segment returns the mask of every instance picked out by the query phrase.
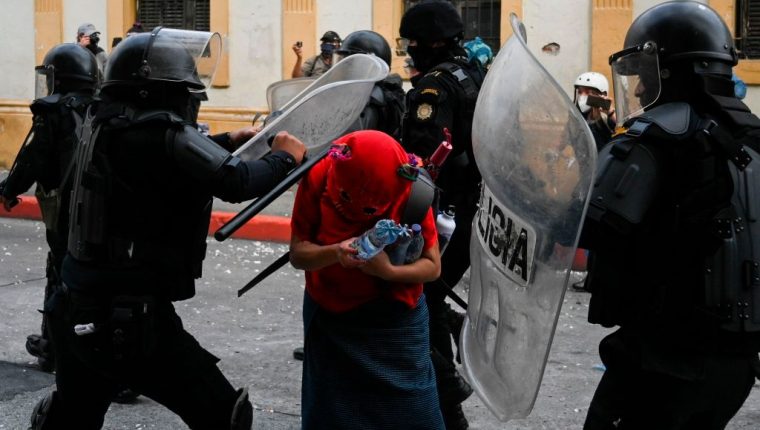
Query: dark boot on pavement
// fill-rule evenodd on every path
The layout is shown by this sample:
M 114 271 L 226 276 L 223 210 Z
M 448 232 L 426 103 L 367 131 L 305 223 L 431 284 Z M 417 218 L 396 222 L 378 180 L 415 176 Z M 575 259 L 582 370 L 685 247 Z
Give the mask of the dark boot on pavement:
M 461 404 L 454 406 L 442 411 L 446 430 L 466 430 L 470 427 L 466 417 L 463 412 L 461 405 Z

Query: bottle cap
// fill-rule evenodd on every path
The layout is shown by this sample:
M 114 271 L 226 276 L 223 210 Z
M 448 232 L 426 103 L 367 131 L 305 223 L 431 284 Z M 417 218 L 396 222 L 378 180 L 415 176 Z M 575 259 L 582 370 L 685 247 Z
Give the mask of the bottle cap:
M 421 231 L 421 226 L 418 224 L 413 224 L 412 226 L 412 230 L 414 234 L 419 234 Z

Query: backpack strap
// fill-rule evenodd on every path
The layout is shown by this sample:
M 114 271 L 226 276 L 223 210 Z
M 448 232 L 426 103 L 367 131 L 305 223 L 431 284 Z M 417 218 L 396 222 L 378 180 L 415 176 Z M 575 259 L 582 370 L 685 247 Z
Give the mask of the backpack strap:
M 424 219 L 435 198 L 436 192 L 436 188 L 432 180 L 426 170 L 419 168 L 419 174 L 416 180 L 412 182 L 412 185 L 404 212 L 401 218 L 401 224 L 405 225 L 420 224 Z

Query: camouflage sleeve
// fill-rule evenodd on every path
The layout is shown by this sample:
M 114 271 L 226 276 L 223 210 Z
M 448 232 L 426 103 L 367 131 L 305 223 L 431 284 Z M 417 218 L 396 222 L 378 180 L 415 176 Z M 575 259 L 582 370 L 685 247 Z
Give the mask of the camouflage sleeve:
M 303 77 L 307 77 L 312 76 L 314 69 L 315 65 L 314 64 L 317 58 L 317 56 L 313 56 L 305 60 L 302 65 L 301 69 L 302 75 Z
M 407 94 L 407 111 L 404 118 L 402 144 L 406 150 L 426 158 L 432 154 L 444 138 L 443 128 L 453 129 L 454 111 L 452 104 L 455 100 L 437 79 L 429 74 L 421 79 L 418 85 Z

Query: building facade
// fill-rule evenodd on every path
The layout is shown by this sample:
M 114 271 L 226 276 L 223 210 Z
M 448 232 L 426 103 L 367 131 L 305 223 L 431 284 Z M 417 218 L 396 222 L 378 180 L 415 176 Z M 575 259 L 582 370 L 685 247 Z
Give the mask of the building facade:
M 0 85 L 0 168 L 9 167 L 31 123 L 28 105 L 34 95 L 34 67 L 40 63 L 48 49 L 59 43 L 75 41 L 78 25 L 90 21 L 101 33 L 101 46 L 109 52 L 113 39 L 121 37 L 139 19 L 147 30 L 156 25 L 215 31 L 223 36 L 224 52 L 207 102 L 201 112 L 201 120 L 209 122 L 213 131 L 226 130 L 249 123 L 254 114 L 266 110 L 265 89 L 271 83 L 289 77 L 296 59 L 291 47 L 297 41 L 303 41 L 304 58 L 318 52 L 319 38 L 326 30 L 334 30 L 343 37 L 355 30 L 372 29 L 384 35 L 394 47 L 401 15 L 415 2 L 408 0 L 43 0 L 0 0 L 5 13 L 0 15 L 0 50 L 6 53 Z M 662 0 L 452 0 L 462 12 L 465 23 L 465 38 L 480 36 L 496 49 L 510 37 L 509 14 L 516 13 L 526 25 L 529 46 L 545 67 L 571 95 L 573 79 L 583 71 L 592 70 L 610 75 L 607 61 L 610 54 L 621 49 L 626 31 L 634 17 Z M 748 85 L 747 103 L 756 113 L 760 110 L 760 2 L 747 0 L 702 0 L 720 13 L 737 38 L 737 43 L 748 58 L 742 59 L 736 72 Z M 393 55 L 393 70 L 403 75 L 403 57 Z

